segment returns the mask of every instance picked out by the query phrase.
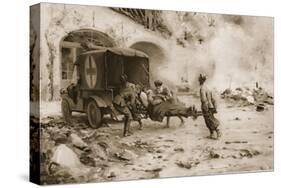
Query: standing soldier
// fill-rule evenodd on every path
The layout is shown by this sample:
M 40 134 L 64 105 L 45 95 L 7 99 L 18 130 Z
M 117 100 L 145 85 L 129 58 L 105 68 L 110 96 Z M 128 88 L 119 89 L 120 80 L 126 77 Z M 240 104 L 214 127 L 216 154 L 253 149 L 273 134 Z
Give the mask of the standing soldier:
M 212 92 L 208 89 L 205 83 L 206 79 L 206 76 L 201 74 L 200 75 L 198 81 L 199 81 L 200 87 L 200 93 L 201 107 L 203 115 L 206 125 L 210 132 L 210 138 L 213 139 L 218 139 L 221 137 L 221 133 L 219 129 L 220 122 L 219 121 L 219 120 L 214 117 L 214 113 L 217 113 L 217 104 Z M 214 132 L 216 132 L 217 136 L 218 137 L 214 137 Z
M 128 136 L 131 134 L 130 129 L 130 125 L 131 121 L 135 118 L 136 106 L 135 107 L 136 93 L 135 89 L 136 91 L 135 85 L 129 82 L 128 81 L 127 76 L 124 74 L 120 76 L 121 85 L 119 93 L 114 99 L 113 103 L 115 108 L 117 111 L 125 116 L 124 129 L 123 136 Z M 141 122 L 139 118 L 138 121 L 140 124 L 141 127 Z

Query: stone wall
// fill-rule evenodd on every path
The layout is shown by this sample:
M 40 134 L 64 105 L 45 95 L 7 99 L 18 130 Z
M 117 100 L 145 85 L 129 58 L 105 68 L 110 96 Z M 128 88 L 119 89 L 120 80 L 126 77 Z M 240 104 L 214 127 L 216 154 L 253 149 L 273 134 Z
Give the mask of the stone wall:
M 50 101 L 59 100 L 60 82 L 61 78 L 60 67 L 60 43 L 68 33 L 82 29 L 92 29 L 92 30 L 104 33 L 114 40 L 114 41 L 118 47 L 129 47 L 139 42 L 148 42 L 152 45 L 160 49 L 166 57 L 161 59 L 169 62 L 169 50 L 171 47 L 169 42 L 162 37 L 160 33 L 151 31 L 145 28 L 141 25 L 135 22 L 129 18 L 105 7 L 92 6 L 72 5 L 55 4 L 41 3 L 41 31 L 40 40 L 41 44 L 40 49 L 40 63 L 41 99 L 44 101 Z
M 162 11 L 162 18 L 165 22 L 165 26 L 171 31 L 171 35 L 165 38 L 159 30 L 153 31 L 136 22 L 132 19 L 109 8 L 96 6 L 70 5 L 41 3 L 41 8 L 40 37 L 32 37 L 36 45 L 32 54 L 38 54 L 40 49 L 40 92 L 42 101 L 57 101 L 61 98 L 59 94 L 61 87 L 61 59 L 60 44 L 69 33 L 83 29 L 88 29 L 105 34 L 119 47 L 131 47 L 145 52 L 150 56 L 151 64 L 152 80 L 157 78 L 173 85 L 181 80 L 179 75 L 188 74 L 189 80 L 193 85 L 197 84 L 197 77 L 200 72 L 207 72 L 211 82 L 221 89 L 229 87 L 229 77 L 233 78 L 233 87 L 246 85 L 253 86 L 255 79 L 261 83 L 264 87 L 270 86 L 272 90 L 273 72 L 273 19 L 266 17 L 234 16 L 214 14 L 196 13 L 188 13 L 172 11 Z M 31 19 L 31 34 L 37 32 L 33 32 L 36 24 L 36 19 Z M 255 33 L 256 29 L 263 30 L 260 34 Z M 33 81 L 39 80 L 38 75 L 36 76 Z M 258 67 L 260 71 L 256 71 L 255 67 Z M 38 62 L 35 58 L 34 62 Z

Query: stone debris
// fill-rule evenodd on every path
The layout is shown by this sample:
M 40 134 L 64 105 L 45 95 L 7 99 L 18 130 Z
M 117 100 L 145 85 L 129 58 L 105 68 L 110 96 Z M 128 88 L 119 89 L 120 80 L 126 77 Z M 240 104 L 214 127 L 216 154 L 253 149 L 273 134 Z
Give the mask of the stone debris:
M 92 155 L 90 154 L 92 153 L 87 152 L 83 152 L 80 156 L 80 160 L 84 165 L 93 166 L 95 167 L 98 159 L 96 158 Z
M 55 148 L 54 154 L 52 158 L 51 157 L 51 161 L 56 163 L 63 167 L 73 168 L 77 168 L 82 166 L 82 163 L 81 163 L 79 158 L 75 152 L 64 144 L 60 144 L 62 145 L 57 146 L 57 148 Z
M 117 175 L 113 172 L 110 172 L 108 176 L 106 177 L 109 178 L 115 178 L 116 176 Z
M 176 141 L 169 139 L 167 139 L 163 141 L 167 142 L 174 142 Z
M 74 146 L 78 148 L 83 150 L 84 149 L 88 147 L 88 145 L 77 135 L 73 133 L 71 134 L 70 135 L 71 141 Z
M 247 102 L 248 100 L 249 104 L 254 104 L 255 102 L 255 100 L 253 96 L 247 96 L 246 99 Z
M 183 168 L 190 169 L 192 168 L 192 164 L 189 162 L 177 161 L 176 163 L 179 167 Z
M 85 135 L 82 139 L 84 140 L 88 140 L 96 136 L 96 131 L 92 131 L 92 132 Z M 85 134 L 85 133 L 84 132 L 84 134 Z
M 241 150 L 235 150 L 235 153 L 226 157 L 226 158 L 230 157 L 234 159 L 252 158 L 255 156 L 257 156 L 261 154 L 261 152 L 257 150 L 243 149 L 239 149 Z
M 251 150 L 245 149 L 241 149 L 239 155 L 240 153 L 241 158 L 247 157 L 245 158 L 252 158 L 253 157 L 261 154 L 259 151 L 255 150 L 249 151 Z
M 137 140 L 131 144 L 127 144 L 131 147 L 143 150 L 145 150 L 150 153 L 152 153 L 156 152 L 156 148 L 154 148 L 153 144 L 151 142 L 143 141 L 139 139 Z
M 164 153 L 164 150 L 160 149 L 156 150 L 156 153 Z
M 102 181 L 119 179 L 123 178 L 124 174 L 128 173 L 127 168 L 136 167 L 143 163 L 141 173 L 135 175 L 145 178 L 163 177 L 158 174 L 166 174 L 170 164 L 174 164 L 174 167 L 178 167 L 186 169 L 198 170 L 194 168 L 200 165 L 219 163 L 228 158 L 233 160 L 237 160 L 250 158 L 254 158 L 262 153 L 254 149 L 247 145 L 249 141 L 236 139 L 236 137 L 221 141 L 218 149 L 217 145 L 212 143 L 202 146 L 202 140 L 205 141 L 204 137 L 193 137 L 195 142 L 196 149 L 186 151 L 185 147 L 176 138 L 179 134 L 172 133 L 172 136 L 167 136 L 161 132 L 157 135 L 148 138 L 146 135 L 136 134 L 132 137 L 123 138 L 119 136 L 122 128 L 118 129 L 114 126 L 97 129 L 94 130 L 84 126 L 86 124 L 74 122 L 71 126 L 62 122 L 57 118 L 50 118 L 49 123 L 43 124 L 40 128 L 41 142 L 41 156 L 42 166 L 51 168 L 46 169 L 44 168 L 42 172 L 42 181 L 50 183 L 68 182 L 67 183 L 83 181 Z M 227 119 L 231 121 L 243 121 L 248 119 L 248 117 L 237 115 L 230 115 Z M 259 133 L 267 139 L 272 139 L 273 132 L 269 130 L 265 134 Z M 259 104 L 255 101 L 251 108 L 238 108 L 250 111 Z M 192 131 L 183 131 L 181 135 L 186 135 L 184 133 L 192 135 Z M 256 127 L 249 132 L 256 134 L 255 130 L 259 130 Z M 119 175 L 119 170 L 115 168 L 124 167 Z M 248 147 L 252 149 L 240 149 Z M 190 158 L 186 158 L 186 155 L 191 156 Z M 254 111 L 253 114 L 260 114 Z M 263 104 L 267 108 L 265 101 Z M 250 101 L 249 97 L 246 101 Z M 200 126 L 196 123 L 195 126 Z M 210 166 L 210 169 L 214 168 Z
M 210 151 L 209 154 L 209 159 L 216 159 L 220 158 L 220 155 L 219 154 L 214 152 L 215 151 Z
M 257 104 L 256 109 L 257 112 L 261 112 L 265 110 L 265 108 L 266 108 L 264 103 L 259 103 L 261 104 Z
M 54 136 L 52 137 L 54 141 L 58 144 L 64 144 L 68 142 L 68 138 L 66 134 L 60 133 L 56 133 L 58 134 L 51 134 Z
M 164 169 L 160 167 L 151 169 L 139 168 L 134 167 L 133 169 L 132 167 L 132 170 L 137 171 L 141 171 L 151 174 L 149 177 L 150 178 L 158 178 L 160 174 L 159 173 Z
M 106 150 L 97 143 L 93 143 L 95 144 L 91 144 L 90 149 L 91 152 L 89 152 L 85 151 L 85 153 L 93 156 L 94 158 L 99 159 L 105 161 L 107 161 L 108 160 L 110 156 L 109 157 L 109 152 L 110 151 Z
M 184 148 L 180 147 L 176 148 L 173 150 L 176 152 L 184 152 Z
M 225 144 L 246 144 L 249 142 L 247 141 L 226 141 Z
M 144 142 L 140 140 L 138 140 L 134 142 L 134 145 L 139 148 L 148 148 L 149 146 L 148 142 Z
M 130 161 L 138 157 L 138 155 L 137 155 L 131 151 L 126 149 L 124 149 L 120 154 L 119 152 L 115 153 L 115 155 L 116 157 L 121 160 Z
M 103 141 L 99 142 L 98 141 L 98 145 L 102 148 L 103 148 L 103 149 L 107 154 L 109 151 L 109 145 L 105 142 L 101 142 Z
M 149 169 L 143 170 L 146 172 L 159 172 L 163 170 L 162 168 L 156 168 L 154 169 Z
M 252 89 L 252 90 L 247 87 L 241 88 L 239 87 L 234 90 L 228 89 L 221 93 L 221 98 L 222 98 L 230 102 L 232 102 L 239 106 L 246 106 L 253 105 L 264 104 L 273 105 L 273 97 L 262 88 L 261 87 L 259 88 Z
M 74 183 L 78 181 L 73 177 L 68 169 L 58 167 L 57 169 L 47 176 L 45 175 L 41 176 L 41 180 L 45 186 L 45 184 L 64 184 L 66 182 L 70 183 Z
M 110 136 L 110 134 L 109 133 L 101 132 L 96 132 L 95 137 L 97 139 L 100 137 L 104 137 L 109 138 Z
M 145 172 L 152 173 L 151 179 L 152 178 L 159 178 L 160 174 L 159 174 L 162 170 L 162 168 L 157 168 L 153 169 L 149 169 L 145 170 Z

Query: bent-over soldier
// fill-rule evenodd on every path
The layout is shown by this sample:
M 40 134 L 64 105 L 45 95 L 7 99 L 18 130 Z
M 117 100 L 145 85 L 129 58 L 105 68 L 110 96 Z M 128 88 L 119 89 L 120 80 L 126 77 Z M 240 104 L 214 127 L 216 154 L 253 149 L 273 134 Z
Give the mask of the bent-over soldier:
M 131 121 L 135 119 L 136 120 L 136 114 L 135 116 L 136 109 L 135 102 L 136 98 L 136 94 L 135 89 L 136 91 L 135 85 L 132 83 L 128 82 L 127 78 L 128 77 L 124 74 L 120 76 L 121 85 L 119 93 L 114 99 L 113 103 L 115 108 L 117 111 L 125 116 L 124 126 L 124 130 L 123 135 L 125 136 L 129 136 L 132 132 L 130 131 L 130 127 Z M 138 119 L 137 120 L 140 124 L 141 127 L 141 121 L 142 120 Z
M 206 79 L 207 79 L 206 75 L 204 75 L 200 74 L 198 81 L 199 81 L 200 87 L 200 96 L 202 113 L 205 121 L 206 125 L 210 132 L 210 138 L 214 139 L 215 138 L 217 139 L 221 137 L 221 132 L 219 128 L 220 123 L 218 119 L 216 117 L 215 119 L 214 113 L 217 113 L 217 104 L 212 92 L 212 91 L 209 90 L 205 83 Z M 217 136 L 218 137 L 214 137 L 214 132 L 216 132 Z

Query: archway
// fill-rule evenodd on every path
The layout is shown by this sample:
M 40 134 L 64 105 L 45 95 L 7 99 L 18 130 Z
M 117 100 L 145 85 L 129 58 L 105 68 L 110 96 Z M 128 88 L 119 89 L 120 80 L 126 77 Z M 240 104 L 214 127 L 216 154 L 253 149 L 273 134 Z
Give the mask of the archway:
M 151 42 L 143 41 L 139 41 L 141 42 L 137 42 L 132 45 L 131 44 L 131 48 L 142 51 L 148 55 L 150 60 L 150 83 L 152 86 L 153 81 L 157 79 L 160 79 L 165 80 L 165 78 L 164 76 L 159 74 L 161 66 L 163 66 L 167 61 L 167 59 L 164 50 L 159 46 L 158 45 Z
M 76 62 L 78 56 L 83 52 L 89 50 L 98 49 L 104 47 L 111 47 L 116 46 L 116 45 L 113 39 L 106 34 L 92 29 L 82 29 L 75 31 L 71 32 L 62 39 L 60 43 L 61 63 L 60 67 L 61 69 L 61 88 L 66 88 L 71 82 L 73 74 L 74 67 L 74 63 Z

